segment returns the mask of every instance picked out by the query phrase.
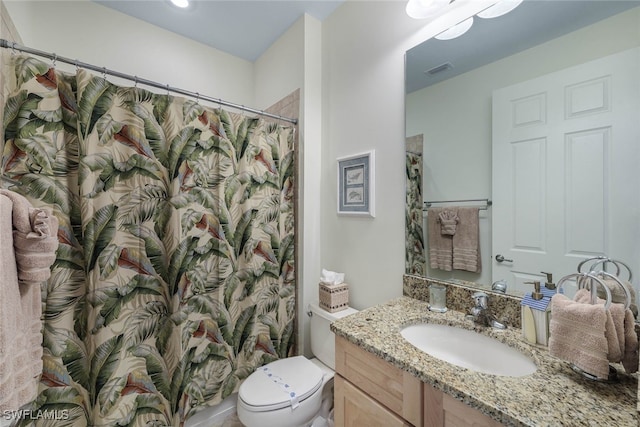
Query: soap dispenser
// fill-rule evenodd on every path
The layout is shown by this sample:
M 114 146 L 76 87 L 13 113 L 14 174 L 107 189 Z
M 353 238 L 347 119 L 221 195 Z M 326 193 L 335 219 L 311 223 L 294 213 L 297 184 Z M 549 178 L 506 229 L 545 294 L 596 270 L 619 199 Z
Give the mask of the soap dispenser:
M 552 293 L 547 290 L 542 290 L 540 281 L 523 282 L 526 284 L 533 284 L 534 288 L 533 292 L 526 294 L 521 303 L 522 312 L 521 315 L 523 336 L 528 342 L 545 346 L 548 345 L 550 316 L 550 304 Z
M 544 287 L 549 290 L 554 291 L 556 290 L 556 285 L 557 284 L 553 283 L 553 277 L 552 273 L 542 272 L 541 273 L 546 275 L 547 277 Z

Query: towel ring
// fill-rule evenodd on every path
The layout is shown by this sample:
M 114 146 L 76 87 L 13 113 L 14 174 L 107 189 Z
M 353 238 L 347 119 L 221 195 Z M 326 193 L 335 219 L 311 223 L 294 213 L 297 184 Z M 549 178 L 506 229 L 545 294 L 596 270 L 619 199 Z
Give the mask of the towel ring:
M 619 276 L 621 271 L 620 267 L 621 265 L 627 270 L 628 276 L 628 281 L 632 281 L 632 272 L 629 266 L 625 263 L 619 260 L 612 259 L 605 256 L 598 256 L 582 260 L 578 265 L 578 272 L 582 273 L 582 266 L 586 263 L 590 261 L 597 261 L 590 265 L 590 272 L 595 271 L 595 267 L 600 264 L 602 264 L 604 269 L 607 263 L 613 263 L 616 267 L 616 276 Z
M 557 283 L 557 292 L 561 294 L 562 286 L 566 280 L 576 277 L 585 278 L 591 278 L 601 285 L 605 291 L 607 298 L 604 306 L 606 310 L 609 308 L 612 300 L 611 292 L 604 282 L 596 276 L 590 273 L 575 273 L 562 277 Z M 591 303 L 594 304 L 597 302 L 597 295 L 595 286 L 591 286 Z M 581 284 L 581 280 L 575 280 L 580 289 Z
M 609 278 L 614 280 L 616 284 L 617 284 L 623 289 L 625 296 L 625 310 L 629 308 L 631 304 L 631 294 L 627 286 L 616 276 L 612 274 L 605 271 L 601 271 L 596 273 L 596 276 L 601 275 L 603 275 Z M 608 286 L 604 285 L 608 288 Z

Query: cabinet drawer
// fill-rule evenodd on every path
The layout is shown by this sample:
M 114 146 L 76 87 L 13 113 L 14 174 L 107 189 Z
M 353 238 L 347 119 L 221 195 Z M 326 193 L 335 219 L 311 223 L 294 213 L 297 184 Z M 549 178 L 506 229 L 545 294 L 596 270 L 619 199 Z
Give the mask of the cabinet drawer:
M 338 375 L 335 375 L 335 419 L 336 427 L 404 427 L 411 425 L 406 423 L 399 417 Z
M 376 401 L 400 417 L 408 421 L 412 426 L 422 426 L 422 384 L 418 379 L 383 360 L 377 356 L 366 351 L 349 342 L 342 337 L 336 336 L 336 372 Z

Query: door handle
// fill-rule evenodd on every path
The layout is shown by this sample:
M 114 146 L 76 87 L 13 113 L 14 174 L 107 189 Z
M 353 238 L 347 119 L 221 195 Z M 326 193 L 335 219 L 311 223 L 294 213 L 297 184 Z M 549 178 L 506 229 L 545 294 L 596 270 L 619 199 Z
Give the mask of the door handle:
M 499 254 L 495 256 L 495 260 L 499 263 L 506 262 L 504 261 L 512 263 L 514 261 L 511 259 L 506 259 L 503 255 Z

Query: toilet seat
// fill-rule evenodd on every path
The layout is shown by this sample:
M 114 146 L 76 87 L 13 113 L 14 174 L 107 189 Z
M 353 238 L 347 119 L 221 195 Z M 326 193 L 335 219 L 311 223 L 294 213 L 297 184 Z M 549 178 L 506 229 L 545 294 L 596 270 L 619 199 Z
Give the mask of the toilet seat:
M 259 368 L 244 381 L 239 389 L 238 396 L 246 410 L 253 412 L 263 412 L 272 411 L 288 407 L 295 409 L 302 402 L 315 393 L 323 386 L 323 373 L 318 366 L 303 356 L 296 356 L 272 362 Z

